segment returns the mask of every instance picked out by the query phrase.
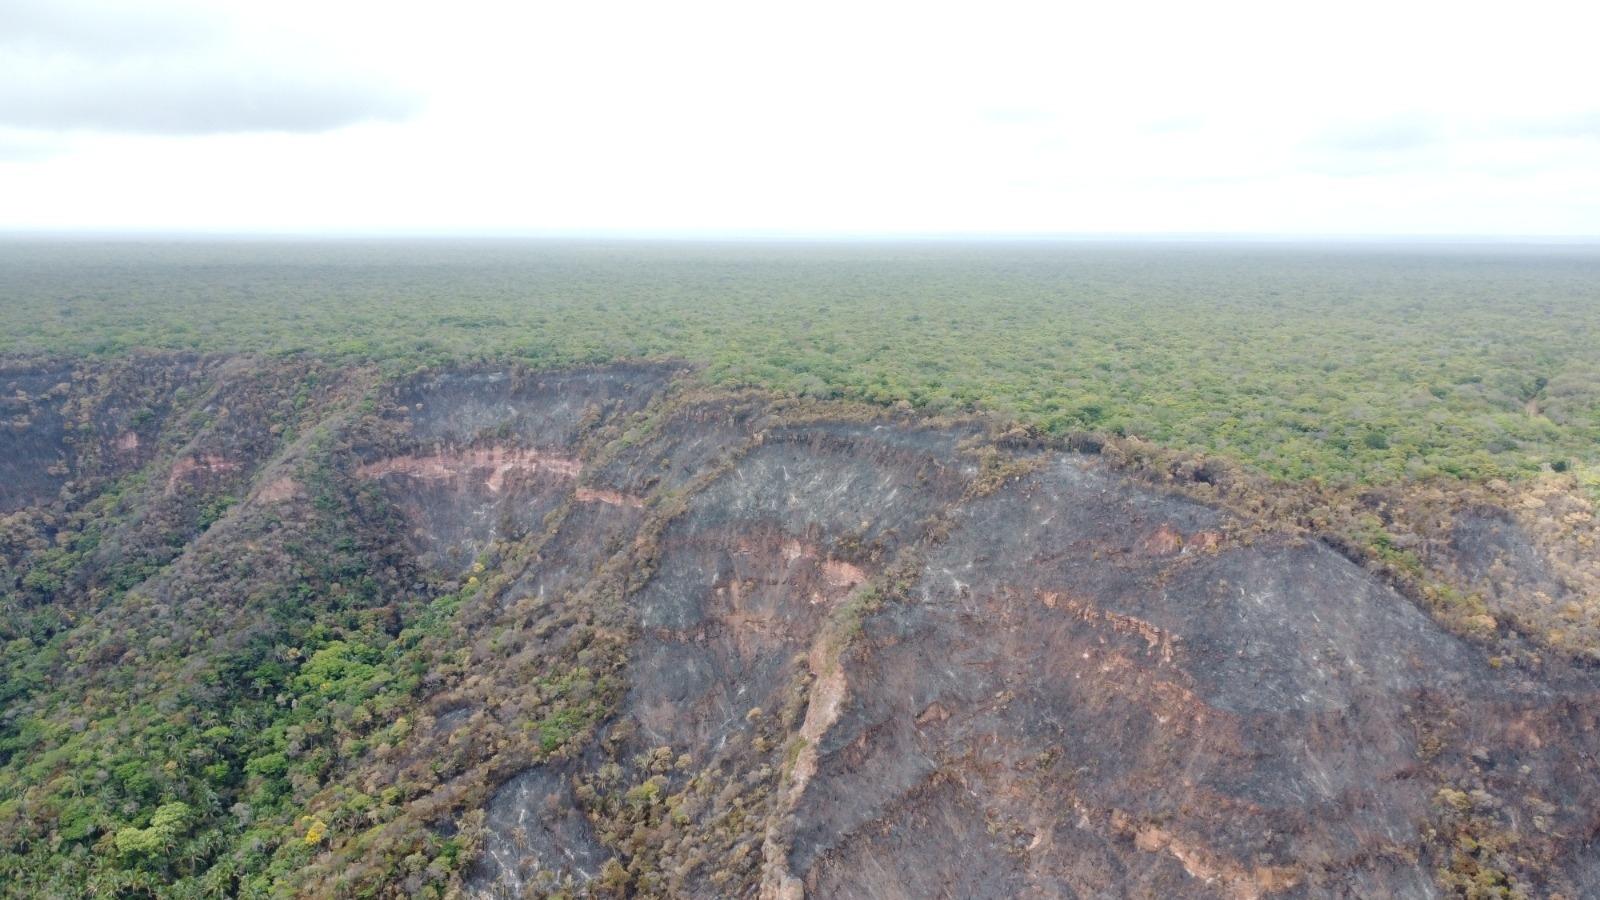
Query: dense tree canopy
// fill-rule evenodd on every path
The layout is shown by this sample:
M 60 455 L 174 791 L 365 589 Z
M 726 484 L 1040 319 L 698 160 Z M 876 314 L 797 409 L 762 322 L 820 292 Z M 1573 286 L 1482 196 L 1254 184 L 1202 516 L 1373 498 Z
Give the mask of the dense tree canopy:
M 1502 476 L 1600 462 L 1600 254 L 1588 247 L 1043 243 L 714 245 L 481 242 L 351 243 L 16 244 L 0 247 L 0 351 L 114 352 L 130 348 L 317 353 L 402 367 L 492 357 L 548 365 L 629 357 L 670 357 L 699 362 L 717 383 L 757 385 L 814 396 L 844 396 L 942 410 L 982 408 L 1060 431 L 1088 429 L 1142 436 L 1172 447 L 1218 453 L 1283 477 L 1388 481 L 1431 476 Z

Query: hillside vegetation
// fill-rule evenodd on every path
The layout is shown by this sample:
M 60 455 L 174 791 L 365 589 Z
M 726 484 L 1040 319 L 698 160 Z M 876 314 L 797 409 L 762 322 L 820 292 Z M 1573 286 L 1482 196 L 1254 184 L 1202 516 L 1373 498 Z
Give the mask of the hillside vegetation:
M 122 358 L 0 364 L 0 897 L 647 897 L 866 896 L 1134 895 L 1233 898 L 1305 889 L 1303 896 L 1593 896 L 1600 781 L 1589 765 L 1600 730 L 1600 526 L 1570 477 L 1345 488 L 1284 484 L 1136 439 L 1051 438 L 981 417 L 929 417 L 862 404 L 707 388 L 688 367 L 444 368 L 402 377 L 301 359 L 136 353 Z
M 806 396 L 904 402 L 933 411 L 983 409 L 1062 433 L 1083 430 L 1142 436 L 1174 449 L 1212 452 L 1287 479 L 1388 482 L 1442 475 L 1477 479 L 1576 469 L 1593 482 L 1600 453 L 1600 250 L 1578 246 L 1100 244 L 568 244 L 552 242 L 352 243 L 13 243 L 0 246 L 0 353 L 54 352 L 112 354 L 131 348 L 295 353 L 379 363 L 392 369 L 490 359 L 549 366 L 627 358 L 675 358 L 703 364 L 715 384 L 765 387 Z

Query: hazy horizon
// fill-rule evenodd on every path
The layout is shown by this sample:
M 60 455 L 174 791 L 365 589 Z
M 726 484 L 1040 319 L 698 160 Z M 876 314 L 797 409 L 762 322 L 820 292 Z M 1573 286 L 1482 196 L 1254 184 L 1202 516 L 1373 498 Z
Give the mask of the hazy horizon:
M 1092 243 L 1153 245 L 1170 244 L 1239 244 L 1417 246 L 1580 246 L 1600 245 L 1600 234 L 1302 233 L 1139 233 L 1081 232 L 1043 233 L 789 232 L 741 231 L 709 232 L 681 231 L 442 231 L 188 230 L 124 229 L 34 230 L 0 228 L 0 242 L 127 243 L 227 243 L 406 242 L 630 244 L 905 244 L 1058 244 Z

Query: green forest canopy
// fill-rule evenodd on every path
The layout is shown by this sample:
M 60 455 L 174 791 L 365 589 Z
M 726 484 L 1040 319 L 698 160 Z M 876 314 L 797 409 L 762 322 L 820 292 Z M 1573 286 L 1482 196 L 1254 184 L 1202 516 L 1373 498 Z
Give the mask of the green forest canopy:
M 1138 435 L 1175 448 L 1212 452 L 1281 477 L 1379 481 L 1440 475 L 1481 478 L 1600 464 L 1600 248 L 1580 245 L 1310 244 L 1049 242 L 987 243 L 582 243 L 547 241 L 352 241 L 0 243 L 0 352 L 116 353 L 139 348 L 317 354 L 402 367 L 493 358 L 554 365 L 629 357 L 677 358 L 704 364 L 712 382 L 914 405 L 936 411 L 984 409 L 1060 432 L 1084 429 Z

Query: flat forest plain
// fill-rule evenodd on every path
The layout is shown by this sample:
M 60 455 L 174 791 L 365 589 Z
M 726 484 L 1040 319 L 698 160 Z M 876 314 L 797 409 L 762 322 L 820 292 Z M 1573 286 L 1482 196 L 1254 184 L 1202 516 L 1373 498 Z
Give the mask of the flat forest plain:
M 587 242 L 544 240 L 11 240 L 0 242 L 0 355 L 117 354 L 138 350 L 304 354 L 398 370 L 490 360 L 550 367 L 625 359 L 676 359 L 698 364 L 711 384 L 910 405 L 931 412 L 984 411 L 1061 433 L 1084 431 L 1141 437 L 1166 447 L 1221 456 L 1276 478 L 1344 484 L 1446 478 L 1483 479 L 1571 471 L 1592 488 L 1600 484 L 1600 247 L 1594 244 L 1131 242 Z

